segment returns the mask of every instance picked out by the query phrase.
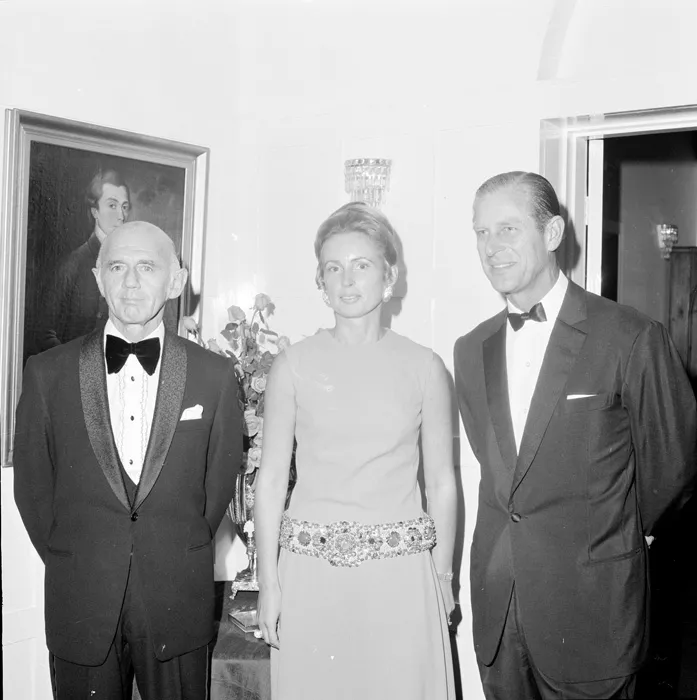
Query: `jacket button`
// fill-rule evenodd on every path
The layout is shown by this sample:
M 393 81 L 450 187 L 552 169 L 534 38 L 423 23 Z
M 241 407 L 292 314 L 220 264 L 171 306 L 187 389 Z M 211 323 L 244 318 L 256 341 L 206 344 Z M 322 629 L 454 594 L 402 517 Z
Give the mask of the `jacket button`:
M 138 512 L 135 512 L 131 514 L 131 520 L 135 522 L 138 518 Z
M 518 513 L 515 512 L 511 514 L 511 520 L 515 523 L 521 522 L 522 516 Z

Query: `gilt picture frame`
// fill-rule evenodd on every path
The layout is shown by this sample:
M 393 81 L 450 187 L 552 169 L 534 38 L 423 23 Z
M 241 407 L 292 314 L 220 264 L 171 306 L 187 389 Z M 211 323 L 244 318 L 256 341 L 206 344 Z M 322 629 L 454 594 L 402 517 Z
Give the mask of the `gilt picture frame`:
M 180 299 L 170 301 L 165 311 L 165 325 L 185 336 L 181 318 L 200 315 L 209 152 L 208 148 L 141 134 L 11 108 L 6 111 L 0 249 L 0 454 L 3 467 L 12 466 L 12 440 L 16 405 L 20 395 L 23 367 L 30 356 L 98 327 L 109 315 L 90 272 L 103 235 L 94 204 L 94 192 L 107 191 L 104 182 L 113 182 L 121 200 L 127 200 L 127 221 L 143 220 L 157 225 L 171 235 L 183 266 L 189 270 L 189 281 Z M 72 296 L 68 299 L 66 278 L 70 275 Z M 81 272 L 75 276 L 76 259 L 80 260 Z

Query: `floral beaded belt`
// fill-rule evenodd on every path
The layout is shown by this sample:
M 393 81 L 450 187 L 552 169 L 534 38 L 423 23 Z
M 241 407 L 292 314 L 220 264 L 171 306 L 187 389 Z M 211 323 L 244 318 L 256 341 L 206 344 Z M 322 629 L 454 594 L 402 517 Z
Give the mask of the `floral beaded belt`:
M 292 552 L 327 559 L 332 566 L 355 567 L 368 560 L 388 558 L 428 551 L 436 545 L 436 534 L 434 520 L 428 514 L 415 519 L 374 525 L 366 525 L 353 521 L 340 521 L 328 524 L 323 524 L 293 519 L 284 514 L 281 521 L 279 541 L 281 547 Z

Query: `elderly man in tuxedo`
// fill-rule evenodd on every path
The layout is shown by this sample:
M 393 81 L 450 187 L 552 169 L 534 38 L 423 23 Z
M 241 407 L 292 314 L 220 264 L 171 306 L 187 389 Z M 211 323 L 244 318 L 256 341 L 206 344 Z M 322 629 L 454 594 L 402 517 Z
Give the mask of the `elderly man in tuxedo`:
M 242 421 L 236 380 L 229 361 L 165 330 L 162 320 L 166 300 L 180 296 L 188 274 L 180 267 L 172 241 L 159 227 L 136 221 L 114 229 L 102 245 L 93 274 L 110 310 L 106 327 L 28 359 L 17 413 L 14 455 L 16 501 L 31 540 L 46 566 L 45 601 L 46 629 L 55 697 L 59 700 L 130 699 L 134 675 L 144 700 L 206 700 L 208 681 L 208 644 L 212 637 L 214 617 L 213 537 L 232 494 L 234 476 L 241 462 Z
M 495 176 L 481 185 L 475 197 L 473 222 L 482 266 L 493 287 L 506 298 L 507 308 L 456 341 L 454 361 L 457 395 L 464 426 L 481 470 L 478 514 L 471 553 L 471 590 L 475 647 L 486 698 L 504 700 L 562 698 L 632 698 L 636 673 L 645 656 L 648 642 L 647 538 L 653 535 L 666 514 L 680 507 L 690 495 L 695 471 L 696 414 L 694 396 L 673 344 L 662 325 L 629 308 L 587 292 L 561 274 L 554 256 L 565 232 L 557 198 L 549 182 L 535 173 L 512 172 Z

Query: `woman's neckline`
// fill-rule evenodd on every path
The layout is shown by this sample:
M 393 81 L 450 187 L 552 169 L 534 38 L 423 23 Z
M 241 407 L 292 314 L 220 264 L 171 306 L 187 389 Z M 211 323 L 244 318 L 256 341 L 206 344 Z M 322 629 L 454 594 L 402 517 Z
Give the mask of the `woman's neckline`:
M 348 349 L 371 348 L 381 345 L 392 332 L 390 328 L 382 328 L 383 333 L 381 337 L 375 341 L 363 343 L 350 344 L 344 343 L 339 340 L 334 336 L 333 329 L 326 329 L 322 329 L 329 339 L 331 343 L 340 347 Z

